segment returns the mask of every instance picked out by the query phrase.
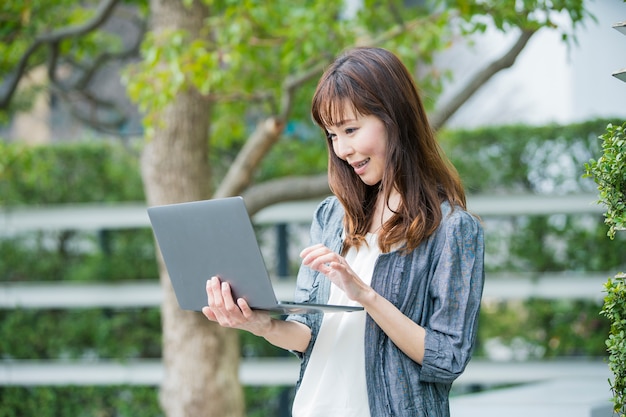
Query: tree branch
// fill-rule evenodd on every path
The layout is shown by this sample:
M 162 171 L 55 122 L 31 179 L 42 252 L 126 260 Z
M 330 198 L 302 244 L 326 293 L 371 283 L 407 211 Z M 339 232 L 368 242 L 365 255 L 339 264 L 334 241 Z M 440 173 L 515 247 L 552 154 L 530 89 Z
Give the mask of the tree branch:
M 243 92 L 236 92 L 225 94 L 214 93 L 212 92 L 208 94 L 204 95 L 207 99 L 214 103 L 235 102 L 241 101 L 250 102 L 254 102 L 273 101 L 273 93 L 266 91 L 260 91 L 258 92 L 245 93 Z
M 327 63 L 321 62 L 300 74 L 287 78 L 283 84 L 282 105 L 280 116 L 269 118 L 258 124 L 251 136 L 246 142 L 228 171 L 224 179 L 215 193 L 214 198 L 238 195 L 251 184 L 254 172 L 266 154 L 279 139 L 284 128 L 285 122 L 288 118 L 291 111 L 294 95 L 298 88 L 321 73 Z
M 434 130 L 440 129 L 452 116 L 459 108 L 471 98 L 473 94 L 485 84 L 496 74 L 500 71 L 505 69 L 511 67 L 532 36 L 536 33 L 536 30 L 523 30 L 517 40 L 508 51 L 501 57 L 495 60 L 482 70 L 477 73 L 467 84 L 463 89 L 446 104 L 434 113 L 430 118 L 431 124 Z
M 219 198 L 237 195 L 241 193 L 251 182 L 254 173 L 259 163 L 275 142 L 280 138 L 284 125 L 282 120 L 275 118 L 268 118 L 259 123 L 255 130 L 239 152 L 236 158 L 225 177 L 221 182 L 219 187 L 214 194 L 213 198 Z
M 252 215 L 267 206 L 281 202 L 317 198 L 321 198 L 330 194 L 330 190 L 326 173 L 321 175 L 302 177 L 285 177 L 269 181 L 249 187 L 243 194 L 248 211 Z
M 48 73 L 54 72 L 56 68 L 51 68 L 50 65 L 56 65 L 56 49 L 54 45 L 67 38 L 80 36 L 94 30 L 102 25 L 111 14 L 117 4 L 121 0 L 106 0 L 101 3 L 92 19 L 82 24 L 59 29 L 43 35 L 37 36 L 33 42 L 22 56 L 19 61 L 13 76 L 9 77 L 5 91 L 0 98 L 0 109 L 6 109 L 8 106 L 16 90 L 18 85 L 26 70 L 29 59 L 42 45 L 46 44 L 50 45 L 53 56 L 48 59 Z
M 259 124 L 252 136 L 246 143 L 214 195 L 214 198 L 240 194 L 245 190 L 247 204 L 249 210 L 261 209 L 267 205 L 283 201 L 321 196 L 326 195 L 330 192 L 326 175 L 311 178 L 303 177 L 293 178 L 289 177 L 279 180 L 252 186 L 250 189 L 246 190 L 252 181 L 253 172 L 274 143 L 279 139 L 284 123 L 289 117 L 297 89 L 307 82 L 321 74 L 325 68 L 331 61 L 332 57 L 328 56 L 302 73 L 288 77 L 283 84 L 281 100 L 281 109 L 277 119 L 267 119 L 265 123 Z M 424 19 L 416 19 L 393 28 L 367 43 L 373 45 L 378 44 L 401 34 L 418 26 Z M 265 124 L 281 122 L 280 130 L 270 134 L 263 133 Z M 428 19 L 434 18 L 430 15 Z
M 303 73 L 293 76 L 287 78 L 283 85 L 281 103 L 281 109 L 280 116 L 281 120 L 288 120 L 292 107 L 294 97 L 297 89 L 307 82 L 321 74 L 330 61 L 329 59 L 318 63 Z
M 98 55 L 89 66 L 85 66 L 78 62 L 72 61 L 68 59 L 63 60 L 69 62 L 73 68 L 77 68 L 83 73 L 76 80 L 71 83 L 64 84 L 60 81 L 55 76 L 51 79 L 55 84 L 57 88 L 67 91 L 72 90 L 77 90 L 81 91 L 87 88 L 87 87 L 99 69 L 108 62 L 126 59 L 138 54 L 140 46 L 145 34 L 147 27 L 146 22 L 137 19 L 133 19 L 139 28 L 139 32 L 133 44 L 124 50 L 117 53 L 106 51 Z
M 92 19 L 80 25 L 69 26 L 69 27 L 59 29 L 48 34 L 37 37 L 46 42 L 58 42 L 67 38 L 81 36 L 94 30 L 100 27 L 110 16 L 117 4 L 121 0 L 104 0 L 98 7 L 94 16 Z
M 441 13 L 436 13 L 425 17 L 417 18 L 394 26 L 374 38 L 363 37 L 355 42 L 359 46 L 373 46 L 380 45 L 404 33 L 416 30 L 427 21 L 434 21 L 441 17 Z
M 115 101 L 102 99 L 85 90 L 79 90 L 65 91 L 54 88 L 54 91 L 62 97 L 64 101 L 68 104 L 71 115 L 83 123 L 98 131 L 105 133 L 119 135 L 120 128 L 126 123 L 128 119 Z M 104 116 L 98 114 L 104 112 Z M 73 99 L 73 95 L 78 96 Z M 137 134 L 137 132 L 132 133 Z

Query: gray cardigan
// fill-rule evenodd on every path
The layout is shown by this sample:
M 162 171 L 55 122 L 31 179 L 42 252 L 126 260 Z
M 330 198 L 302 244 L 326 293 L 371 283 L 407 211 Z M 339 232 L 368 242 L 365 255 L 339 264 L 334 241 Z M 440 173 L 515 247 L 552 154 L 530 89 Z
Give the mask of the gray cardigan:
M 443 219 L 436 232 L 409 254 L 396 251 L 380 255 L 376 262 L 371 287 L 426 330 L 425 353 L 422 365 L 415 362 L 398 349 L 368 314 L 366 319 L 365 340 L 365 362 L 369 405 L 372 417 L 392 416 L 399 417 L 414 417 L 418 416 L 441 417 L 449 416 L 449 393 L 452 383 L 464 370 L 470 359 L 476 336 L 478 317 L 484 281 L 484 244 L 482 227 L 475 217 L 458 207 L 451 211 L 449 203 L 442 203 Z M 317 208 L 311 227 L 311 244 L 322 243 L 335 252 L 341 252 L 344 209 L 335 197 L 329 197 Z M 327 303 L 330 292 L 330 281 L 322 274 L 302 266 L 298 274 L 295 302 Z M 299 386 L 321 325 L 322 314 L 291 315 L 286 319 L 302 322 L 311 328 L 312 338 L 307 350 L 301 354 L 301 368 Z

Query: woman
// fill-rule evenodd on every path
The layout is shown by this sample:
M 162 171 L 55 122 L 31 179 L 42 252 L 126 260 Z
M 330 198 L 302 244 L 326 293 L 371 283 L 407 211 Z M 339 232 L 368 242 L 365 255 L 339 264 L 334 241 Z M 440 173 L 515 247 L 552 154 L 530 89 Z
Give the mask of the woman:
M 415 85 L 407 69 L 393 53 L 380 48 L 355 48 L 338 57 L 321 78 L 312 101 L 312 114 L 315 121 L 326 133 L 329 155 L 329 182 L 333 195 L 318 206 L 311 228 L 311 246 L 303 250 L 295 300 L 299 302 L 343 304 L 355 303 L 365 307 L 363 312 L 297 315 L 279 321 L 265 313 L 251 310 L 244 299 L 233 300 L 228 284 L 214 277 L 207 283 L 208 306 L 203 311 L 207 318 L 224 326 L 244 329 L 264 338 L 274 345 L 296 352 L 303 360 L 293 407 L 294 417 L 328 416 L 449 416 L 449 393 L 452 383 L 463 371 L 470 358 L 475 339 L 484 275 L 483 263 L 484 251 L 483 233 L 479 221 L 466 211 L 465 196 L 458 174 L 443 155 L 431 129 Z

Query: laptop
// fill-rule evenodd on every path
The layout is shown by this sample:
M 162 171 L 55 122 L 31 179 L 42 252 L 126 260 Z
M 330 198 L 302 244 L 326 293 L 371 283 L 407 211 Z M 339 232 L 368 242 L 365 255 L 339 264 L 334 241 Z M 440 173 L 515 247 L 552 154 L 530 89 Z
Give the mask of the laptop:
M 234 298 L 244 298 L 252 308 L 282 314 L 320 313 L 364 310 L 361 306 L 315 304 L 278 301 L 255 235 L 254 229 L 242 197 L 229 197 L 225 198 L 149 207 L 147 210 L 152 228 L 165 263 L 180 307 L 185 310 L 199 311 L 207 305 L 206 284 L 207 280 L 216 275 L 230 284 Z

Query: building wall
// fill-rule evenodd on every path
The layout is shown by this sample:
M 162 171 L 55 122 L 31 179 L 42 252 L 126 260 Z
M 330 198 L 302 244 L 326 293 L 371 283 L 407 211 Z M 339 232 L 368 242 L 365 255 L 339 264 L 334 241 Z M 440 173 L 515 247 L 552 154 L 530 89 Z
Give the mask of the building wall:
M 587 7 L 596 18 L 596 22 L 589 20 L 577 29 L 577 42 L 569 46 L 562 41 L 558 33 L 545 29 L 533 36 L 513 67 L 497 75 L 474 96 L 447 124 L 451 127 L 474 127 L 498 124 L 523 123 L 539 125 L 553 122 L 560 123 L 573 123 L 599 117 L 626 117 L 626 84 L 611 75 L 615 71 L 626 66 L 626 37 L 611 27 L 614 23 L 626 20 L 626 4 L 621 0 L 587 0 Z M 440 64 L 453 70 L 455 77 L 441 101 L 446 100 L 491 59 L 501 56 L 518 37 L 514 32 L 504 35 L 492 29 L 485 34 L 476 37 L 476 46 L 458 45 L 440 58 Z

